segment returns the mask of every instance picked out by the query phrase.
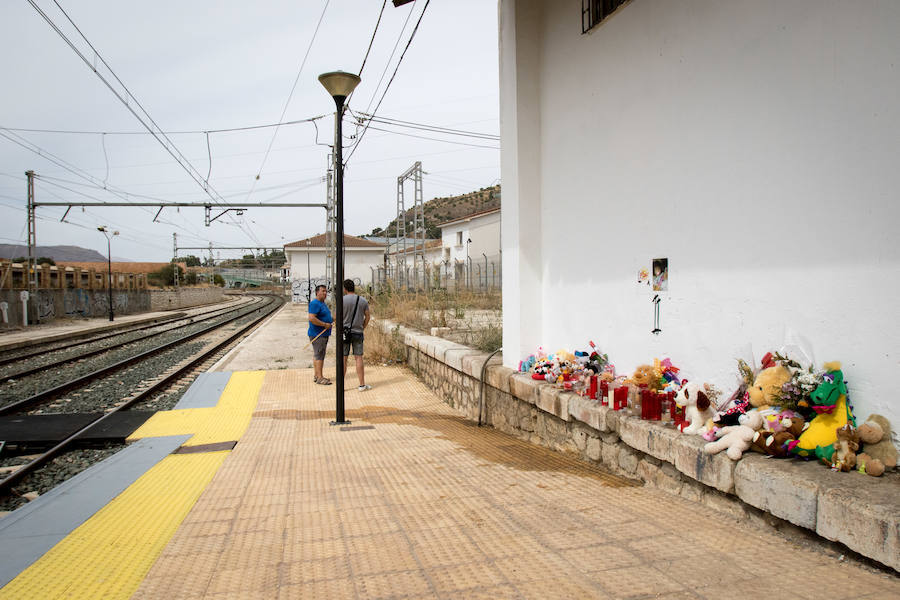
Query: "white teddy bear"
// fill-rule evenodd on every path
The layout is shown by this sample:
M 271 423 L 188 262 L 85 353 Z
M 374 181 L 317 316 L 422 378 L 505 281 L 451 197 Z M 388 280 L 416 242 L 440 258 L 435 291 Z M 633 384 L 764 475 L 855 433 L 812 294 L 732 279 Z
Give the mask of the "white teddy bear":
M 759 412 L 754 410 L 739 416 L 739 425 L 724 427 L 718 433 L 719 438 L 714 442 L 707 443 L 704 447 L 705 453 L 716 454 L 724 449 L 729 458 L 737 462 L 742 456 L 743 452 L 749 449 L 755 434 L 762 426 L 763 420 Z
M 716 413 L 715 407 L 706 394 L 702 385 L 694 382 L 687 382 L 681 390 L 676 394 L 676 403 L 680 406 L 686 406 L 685 419 L 691 423 L 682 431 L 686 434 L 692 434 L 701 435 L 704 431 L 707 422 L 715 417 Z

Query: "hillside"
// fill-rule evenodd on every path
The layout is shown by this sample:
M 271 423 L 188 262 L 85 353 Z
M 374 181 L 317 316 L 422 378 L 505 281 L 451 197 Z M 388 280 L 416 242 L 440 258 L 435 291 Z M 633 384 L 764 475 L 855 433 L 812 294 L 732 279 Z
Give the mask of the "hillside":
M 44 257 L 50 258 L 57 262 L 107 262 L 107 257 L 94 250 L 84 248 L 76 246 L 36 246 L 35 253 L 35 258 Z M 0 258 L 5 259 L 10 259 L 27 256 L 27 246 L 22 245 L 0 244 Z
M 432 198 L 424 203 L 424 213 L 426 232 L 426 238 L 440 238 L 440 229 L 436 226 L 441 223 L 457 219 L 470 214 L 501 207 L 501 185 L 496 185 L 458 196 Z M 373 229 L 370 235 L 395 236 L 396 219 L 393 219 L 386 227 Z M 407 233 L 412 236 L 412 224 L 413 212 L 412 208 L 408 208 L 406 212 Z

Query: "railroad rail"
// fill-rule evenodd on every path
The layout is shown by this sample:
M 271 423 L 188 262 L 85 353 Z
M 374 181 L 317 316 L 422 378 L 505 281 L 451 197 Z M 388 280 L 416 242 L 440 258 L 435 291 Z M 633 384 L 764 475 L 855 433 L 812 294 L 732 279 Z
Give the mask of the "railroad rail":
M 127 396 L 102 416 L 79 429 L 28 463 L 23 465 L 0 481 L 0 495 L 9 494 L 13 486 L 63 452 L 80 437 L 121 411 L 126 410 L 165 390 L 187 373 L 192 371 L 215 355 L 223 352 L 232 344 L 255 328 L 284 303 L 282 298 L 272 298 L 267 304 L 254 308 L 251 312 L 260 312 L 248 323 L 244 324 L 225 338 L 204 349 L 201 353 L 178 365 L 150 385 Z M 0 408 L 0 414 L 8 414 L 25 408 L 41 401 L 32 397 Z M 130 363 L 146 359 L 147 355 L 155 355 L 179 343 L 190 341 L 186 338 L 159 347 L 130 359 Z M 189 337 L 192 339 L 220 328 L 248 315 L 246 313 L 222 323 L 207 327 Z M 123 364 L 118 363 L 94 372 L 92 380 L 114 370 L 110 367 L 124 368 Z M 65 386 L 71 389 L 73 382 L 68 382 Z M 53 389 L 58 394 L 62 386 Z M 84 383 L 85 377 L 78 379 Z M 49 389 L 44 398 L 49 397 Z

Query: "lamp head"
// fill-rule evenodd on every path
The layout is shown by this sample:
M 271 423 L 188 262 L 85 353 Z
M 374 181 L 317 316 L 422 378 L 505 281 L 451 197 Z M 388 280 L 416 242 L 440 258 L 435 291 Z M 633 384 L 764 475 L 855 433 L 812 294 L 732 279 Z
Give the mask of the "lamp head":
M 101 226 L 97 227 L 97 230 L 102 232 L 106 232 L 107 230 L 108 229 L 104 226 Z
M 344 99 L 352 93 L 355 88 L 361 81 L 360 77 L 354 74 L 341 71 L 335 71 L 319 75 L 318 80 L 330 95 L 337 100 L 339 98 Z

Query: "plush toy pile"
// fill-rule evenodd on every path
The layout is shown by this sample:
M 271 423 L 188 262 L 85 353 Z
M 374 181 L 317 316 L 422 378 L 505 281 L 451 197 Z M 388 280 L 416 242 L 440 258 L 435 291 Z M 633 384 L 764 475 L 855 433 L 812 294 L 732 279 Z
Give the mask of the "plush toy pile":
M 742 360 L 738 360 L 739 386 L 726 400 L 714 386 L 684 379 L 669 358 L 638 366 L 631 375 L 617 374 L 614 364 L 590 342 L 590 350 L 571 353 L 565 350 L 547 355 L 541 350 L 520 363 L 520 371 L 530 373 L 532 377 L 592 398 L 614 410 L 626 410 L 632 415 L 673 424 L 687 435 L 699 435 L 708 440 L 703 450 L 711 455 L 724 451 L 731 460 L 738 460 L 749 450 L 775 457 L 796 457 L 818 460 L 836 471 L 855 471 L 876 477 L 897 466 L 898 452 L 892 442 L 890 422 L 881 415 L 873 414 L 861 425 L 857 426 L 840 362 L 827 362 L 820 371 L 778 353 L 767 353 L 756 370 Z

